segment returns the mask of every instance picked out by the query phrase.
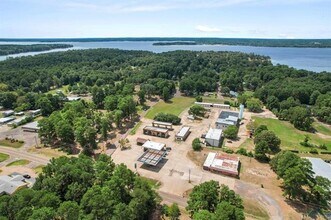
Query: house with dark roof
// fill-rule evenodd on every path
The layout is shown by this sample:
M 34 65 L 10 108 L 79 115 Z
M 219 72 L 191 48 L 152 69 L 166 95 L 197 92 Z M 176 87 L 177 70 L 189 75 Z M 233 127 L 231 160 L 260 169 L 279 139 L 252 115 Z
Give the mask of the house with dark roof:
M 224 129 L 228 127 L 229 126 L 233 125 L 237 126 L 239 121 L 239 112 L 229 111 L 222 111 L 219 116 L 216 122 L 215 121 L 216 127 L 216 128 L 220 129 Z

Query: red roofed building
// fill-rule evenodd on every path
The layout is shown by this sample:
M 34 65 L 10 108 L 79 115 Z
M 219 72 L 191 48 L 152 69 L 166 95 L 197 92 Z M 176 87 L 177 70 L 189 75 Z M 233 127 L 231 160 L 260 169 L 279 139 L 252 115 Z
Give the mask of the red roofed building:
M 239 177 L 239 173 L 240 163 L 239 157 L 223 153 L 216 153 L 210 152 L 212 153 L 209 153 L 203 165 L 203 169 L 222 174 L 235 177 Z

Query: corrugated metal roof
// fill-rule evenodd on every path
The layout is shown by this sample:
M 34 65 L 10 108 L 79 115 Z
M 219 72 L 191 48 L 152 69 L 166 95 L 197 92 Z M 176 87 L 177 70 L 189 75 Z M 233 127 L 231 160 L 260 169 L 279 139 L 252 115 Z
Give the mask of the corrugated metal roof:
M 331 181 L 331 164 L 324 162 L 322 159 L 318 158 L 306 157 L 312 164 L 313 171 L 315 172 L 315 176 L 321 176 L 327 178 Z
M 222 135 L 222 130 L 220 129 L 216 129 L 210 128 L 205 138 L 207 139 L 220 140 Z

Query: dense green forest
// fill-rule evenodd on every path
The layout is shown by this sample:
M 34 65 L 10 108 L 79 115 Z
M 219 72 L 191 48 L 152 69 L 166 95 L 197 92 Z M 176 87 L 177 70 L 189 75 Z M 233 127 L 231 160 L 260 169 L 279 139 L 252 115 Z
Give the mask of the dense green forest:
M 0 218 L 12 220 L 24 219 L 29 220 L 74 219 L 102 219 L 107 220 L 134 219 L 139 220 L 148 219 L 154 211 L 160 200 L 157 194 L 149 183 L 134 173 L 122 164 L 116 165 L 112 162 L 111 158 L 105 155 L 101 155 L 95 161 L 89 157 L 81 156 L 77 157 L 62 157 L 52 160 L 43 170 L 32 189 L 21 189 L 11 196 L 7 195 L 0 196 Z
M 45 51 L 54 49 L 65 48 L 69 48 L 74 46 L 67 44 L 36 44 L 28 45 L 8 44 L 0 44 L 0 56 L 27 52 L 34 52 Z
M 282 65 L 273 66 L 269 57 L 235 52 L 212 52 L 178 51 L 162 53 L 158 54 L 144 51 L 129 51 L 113 49 L 94 49 L 92 50 L 77 50 L 44 54 L 35 56 L 10 59 L 0 63 L 0 105 L 6 108 L 18 108 L 22 110 L 44 106 L 38 102 L 43 93 L 53 89 L 68 85 L 68 90 L 77 94 L 92 94 L 94 103 L 96 107 L 114 111 L 118 102 L 123 96 L 132 95 L 134 91 L 134 85 L 140 85 L 139 100 L 143 103 L 145 99 L 153 95 L 159 95 L 166 100 L 175 92 L 175 83 L 179 83 L 179 90 L 187 95 L 194 96 L 207 92 L 217 91 L 219 82 L 223 91 L 233 90 L 242 94 L 239 98 L 239 102 L 249 105 L 249 109 L 256 110 L 260 109 L 253 106 L 259 103 L 252 96 L 258 98 L 281 119 L 288 120 L 301 130 L 311 130 L 310 116 L 315 116 L 322 121 L 331 123 L 331 73 L 316 73 L 304 70 L 298 70 Z M 245 94 L 246 90 L 253 91 L 252 95 Z
M 0 39 L 0 41 L 20 42 L 96 42 L 119 41 L 157 41 L 157 43 L 165 41 L 172 41 L 181 43 L 182 42 L 189 41 L 193 42 L 197 44 L 212 44 L 235 45 L 250 46 L 273 47 L 301 47 L 324 48 L 331 48 L 331 39 L 272 39 L 250 38 L 181 38 L 175 37 L 171 38 L 149 37 L 147 38 L 52 38 L 48 38 L 37 39 L 39 38 L 31 39 L 27 38 L 17 39 L 4 38 Z

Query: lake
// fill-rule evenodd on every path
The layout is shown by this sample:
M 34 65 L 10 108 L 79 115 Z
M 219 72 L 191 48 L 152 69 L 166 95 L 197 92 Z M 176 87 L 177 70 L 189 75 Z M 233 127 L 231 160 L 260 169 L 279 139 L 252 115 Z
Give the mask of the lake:
M 269 56 L 274 64 L 284 64 L 299 69 L 304 69 L 319 72 L 326 71 L 331 72 L 331 48 L 295 48 L 273 47 L 262 47 L 240 46 L 214 45 L 180 45 L 158 46 L 153 46 L 154 41 L 108 41 L 106 42 L 65 42 L 74 46 L 73 48 L 61 49 L 55 49 L 50 51 L 36 52 L 31 52 L 4 56 L 0 56 L 0 60 L 4 60 L 8 57 L 16 57 L 46 53 L 58 51 L 63 51 L 75 49 L 111 48 L 114 48 L 128 50 L 144 50 L 158 53 L 177 50 L 209 51 L 235 51 Z M 32 44 L 39 43 L 41 42 L 0 42 L 0 44 Z M 51 43 L 57 43 L 56 41 Z

